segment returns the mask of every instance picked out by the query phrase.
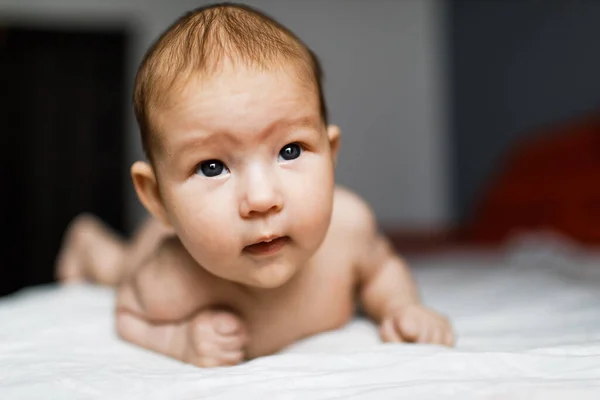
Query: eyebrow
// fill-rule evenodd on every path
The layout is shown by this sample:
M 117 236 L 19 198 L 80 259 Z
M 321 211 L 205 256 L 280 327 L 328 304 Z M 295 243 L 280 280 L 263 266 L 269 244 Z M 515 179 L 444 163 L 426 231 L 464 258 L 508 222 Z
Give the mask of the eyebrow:
M 228 141 L 234 144 L 238 144 L 239 141 L 231 132 L 223 131 L 221 132 L 212 132 L 204 134 L 192 134 L 176 145 L 175 153 L 186 153 L 188 149 L 192 150 L 201 146 L 217 137 L 223 141 Z M 266 137 L 271 136 L 274 132 L 295 127 L 296 128 L 303 128 L 318 127 L 321 122 L 322 122 L 320 118 L 306 116 L 298 118 L 292 119 L 276 120 L 260 133 L 260 137 L 264 139 Z

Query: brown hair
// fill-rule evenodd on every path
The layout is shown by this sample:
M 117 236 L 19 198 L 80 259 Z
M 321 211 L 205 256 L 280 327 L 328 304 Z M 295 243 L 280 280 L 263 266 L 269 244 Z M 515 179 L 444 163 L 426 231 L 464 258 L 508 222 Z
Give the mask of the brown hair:
M 298 68 L 301 77 L 316 85 L 319 98 L 322 117 L 326 124 L 328 116 L 322 86 L 323 73 L 318 58 L 304 43 L 289 30 L 270 17 L 257 10 L 245 5 L 225 3 L 197 8 L 187 13 L 174 22 L 148 50 L 137 72 L 134 89 L 134 110 L 140 131 L 144 150 L 148 158 L 152 159 L 151 149 L 155 147 L 157 133 L 152 127 L 150 119 L 151 110 L 165 104 L 169 93 L 185 84 L 193 72 L 201 71 L 208 74 L 217 73 L 220 62 L 224 59 L 243 63 L 249 66 L 263 68 L 286 65 L 293 61 Z

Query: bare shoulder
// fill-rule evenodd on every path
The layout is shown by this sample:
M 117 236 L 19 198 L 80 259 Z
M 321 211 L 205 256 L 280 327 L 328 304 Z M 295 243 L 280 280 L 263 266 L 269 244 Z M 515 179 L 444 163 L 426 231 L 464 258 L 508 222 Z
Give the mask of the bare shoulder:
M 354 237 L 365 239 L 369 236 L 375 235 L 378 229 L 375 216 L 371 207 L 362 197 L 348 189 L 337 185 L 335 192 L 333 211 L 331 225 L 333 231 Z
M 391 249 L 388 241 L 379 228 L 374 212 L 368 203 L 357 194 L 347 189 L 341 187 L 336 189 L 334 204 L 334 210 L 330 230 L 331 240 L 352 257 L 352 264 L 359 276 L 364 276 L 371 273 L 374 266 L 381 264 L 381 260 L 389 256 Z

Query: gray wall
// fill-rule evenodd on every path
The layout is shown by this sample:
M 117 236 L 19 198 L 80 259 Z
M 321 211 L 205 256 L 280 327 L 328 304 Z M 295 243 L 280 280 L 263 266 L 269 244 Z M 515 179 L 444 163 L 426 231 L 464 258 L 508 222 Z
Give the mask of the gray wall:
M 593 0 L 571 1 L 536 1 L 456 0 L 451 3 L 453 100 L 453 115 L 452 142 L 455 147 L 456 194 L 454 215 L 467 216 L 477 198 L 491 181 L 503 156 L 511 144 L 531 133 L 533 129 L 564 120 L 600 107 L 600 53 L 598 45 L 600 37 L 600 1 Z
M 445 91 L 441 36 L 443 28 L 442 0 L 382 0 L 372 1 L 348 0 L 256 0 L 245 2 L 260 8 L 278 19 L 293 30 L 315 50 L 322 60 L 326 74 L 325 90 L 331 113 L 331 120 L 342 128 L 342 145 L 337 172 L 339 182 L 357 191 L 371 203 L 379 219 L 386 225 L 402 224 L 415 227 L 436 227 L 450 220 L 449 156 L 445 126 Z M 145 49 L 156 36 L 184 10 L 208 3 L 204 1 L 175 0 L 171 1 L 111 0 L 0 0 L 0 15 L 9 15 L 15 18 L 37 19 L 46 23 L 69 24 L 83 20 L 100 25 L 122 20 L 129 21 L 137 33 L 132 49 L 130 73 L 131 78 Z M 130 188 L 126 202 L 130 215 L 129 225 L 133 225 L 145 215 L 131 188 L 128 172 L 124 170 L 124 183 Z M 130 162 L 143 156 L 132 117 L 129 136 L 125 139 Z

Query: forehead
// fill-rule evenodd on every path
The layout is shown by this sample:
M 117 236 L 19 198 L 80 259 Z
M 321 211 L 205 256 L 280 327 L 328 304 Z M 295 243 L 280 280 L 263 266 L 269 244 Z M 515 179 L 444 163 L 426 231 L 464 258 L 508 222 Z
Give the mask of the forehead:
M 292 67 L 267 70 L 263 69 L 225 66 L 218 73 L 204 77 L 199 74 L 193 77 L 178 91 L 172 94 L 167 106 L 157 111 L 156 116 L 162 138 L 168 142 L 171 135 L 202 131 L 213 133 L 222 131 L 243 133 L 249 131 L 258 131 L 280 119 L 314 118 L 320 119 L 319 97 L 317 91 L 316 84 L 309 79 L 305 79 Z

